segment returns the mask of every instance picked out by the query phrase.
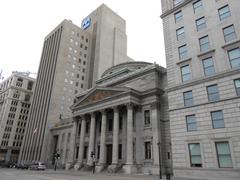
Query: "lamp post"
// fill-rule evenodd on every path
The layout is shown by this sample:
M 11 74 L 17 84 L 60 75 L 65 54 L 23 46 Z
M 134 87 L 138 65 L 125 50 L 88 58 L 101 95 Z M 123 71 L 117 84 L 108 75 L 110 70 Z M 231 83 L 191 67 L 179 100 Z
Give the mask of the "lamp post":
M 161 142 L 158 142 L 157 145 L 158 145 L 159 155 L 159 179 L 162 179 L 162 169 L 161 156 Z

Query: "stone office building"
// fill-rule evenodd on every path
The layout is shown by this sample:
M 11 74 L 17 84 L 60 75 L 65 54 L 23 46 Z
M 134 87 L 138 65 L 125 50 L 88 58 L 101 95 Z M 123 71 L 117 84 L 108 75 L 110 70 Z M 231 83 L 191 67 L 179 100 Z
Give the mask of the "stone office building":
M 48 158 L 50 162 L 53 158 L 53 153 L 58 150 L 61 155 L 60 163 L 66 166 L 67 169 L 71 168 L 80 169 L 92 165 L 91 151 L 93 152 L 97 160 L 97 171 L 101 171 L 107 169 L 113 173 L 120 170 L 126 173 L 135 173 L 137 172 L 159 174 L 159 166 L 163 175 L 166 170 L 171 168 L 171 159 L 169 125 L 169 121 L 167 111 L 167 99 L 165 91 L 166 83 L 166 69 L 154 64 L 142 62 L 130 62 L 120 64 L 109 69 L 104 72 L 100 79 L 96 82 L 97 86 L 82 93 L 77 96 L 75 104 L 71 106 L 73 113 L 73 120 L 69 119 L 56 125 L 51 131 L 52 136 L 51 143 L 51 152 Z
M 18 158 L 24 135 L 25 129 L 29 114 L 29 110 L 32 102 L 32 96 L 34 89 L 35 83 L 35 79 L 30 77 L 30 73 L 17 72 L 13 72 L 12 75 L 0 83 L 0 161 L 11 162 L 16 162 Z
M 223 179 L 240 178 L 240 89 L 240 21 L 239 23 L 240 15 L 239 11 L 240 5 L 239 0 L 162 0 L 162 15 L 165 40 L 168 81 L 168 96 L 173 162 L 174 175 L 177 176 L 209 179 L 213 178 L 218 179 Z

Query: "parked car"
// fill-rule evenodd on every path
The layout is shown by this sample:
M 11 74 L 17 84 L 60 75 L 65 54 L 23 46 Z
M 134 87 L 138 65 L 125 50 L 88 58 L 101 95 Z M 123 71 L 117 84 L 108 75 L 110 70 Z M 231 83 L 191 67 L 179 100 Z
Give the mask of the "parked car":
M 19 164 L 15 164 L 15 168 L 20 169 L 28 169 L 29 167 L 29 165 L 25 164 L 21 164 L 23 163 Z
M 34 170 L 45 170 L 46 168 L 46 166 L 44 162 L 37 162 L 35 163 L 31 165 L 30 165 L 29 169 Z

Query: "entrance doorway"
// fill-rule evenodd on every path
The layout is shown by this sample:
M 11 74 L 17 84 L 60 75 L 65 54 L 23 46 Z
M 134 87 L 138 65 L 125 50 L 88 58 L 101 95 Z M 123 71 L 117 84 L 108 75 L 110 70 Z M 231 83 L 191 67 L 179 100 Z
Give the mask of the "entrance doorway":
M 108 144 L 107 146 L 106 144 L 107 154 L 107 158 L 106 161 L 107 159 L 107 163 L 109 166 L 112 162 L 112 144 Z

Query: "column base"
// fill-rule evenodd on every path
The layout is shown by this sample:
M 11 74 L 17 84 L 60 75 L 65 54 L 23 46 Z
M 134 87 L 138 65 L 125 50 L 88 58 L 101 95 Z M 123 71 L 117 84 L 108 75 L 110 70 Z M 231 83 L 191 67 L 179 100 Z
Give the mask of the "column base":
M 111 173 L 115 173 L 120 170 L 121 166 L 120 164 L 110 164 L 112 165 L 108 166 L 108 172 Z
M 97 172 L 101 172 L 106 168 L 106 164 L 98 164 L 100 165 L 96 165 L 95 170 Z
M 76 171 L 82 168 L 83 164 L 82 166 L 82 163 L 76 163 L 74 166 L 74 170 L 76 170 Z
M 125 164 L 122 169 L 124 170 L 122 171 L 126 174 L 133 174 L 137 173 L 137 169 L 136 165 L 132 164 Z
M 74 168 L 74 166 L 72 162 L 69 162 L 65 164 L 65 170 L 71 170 L 69 169 Z

